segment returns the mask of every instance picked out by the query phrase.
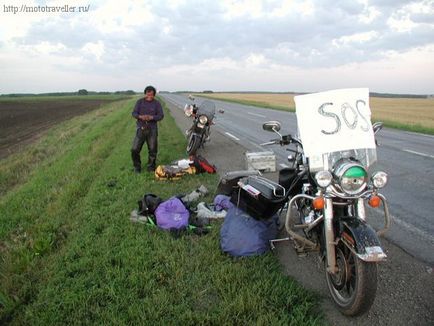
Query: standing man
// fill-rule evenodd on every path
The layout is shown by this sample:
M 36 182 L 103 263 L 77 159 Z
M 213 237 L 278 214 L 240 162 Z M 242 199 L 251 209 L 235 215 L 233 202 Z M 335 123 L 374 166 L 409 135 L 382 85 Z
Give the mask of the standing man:
M 137 121 L 137 128 L 135 137 L 133 141 L 131 152 L 135 173 L 141 173 L 141 164 L 140 153 L 144 143 L 146 141 L 148 149 L 148 158 L 147 171 L 154 171 L 156 166 L 156 162 L 158 147 L 158 131 L 157 122 L 164 118 L 164 114 L 160 102 L 155 99 L 156 89 L 152 86 L 147 86 L 144 91 L 145 96 L 136 102 L 132 115 Z

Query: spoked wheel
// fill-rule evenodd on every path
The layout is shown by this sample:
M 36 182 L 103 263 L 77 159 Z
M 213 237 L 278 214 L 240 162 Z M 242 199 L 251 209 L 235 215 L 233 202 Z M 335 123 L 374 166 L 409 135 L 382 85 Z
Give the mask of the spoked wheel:
M 187 153 L 190 155 L 195 155 L 198 148 L 199 148 L 200 144 L 200 139 L 197 135 L 193 133 L 189 133 L 188 140 L 187 149 Z
M 343 244 L 341 242 L 336 248 L 336 262 L 338 269 L 337 273 L 334 275 L 326 271 L 326 277 L 328 288 L 333 299 L 342 313 L 349 316 L 356 316 L 368 311 L 374 301 L 377 287 L 377 267 L 376 263 L 365 262 L 361 260 Z

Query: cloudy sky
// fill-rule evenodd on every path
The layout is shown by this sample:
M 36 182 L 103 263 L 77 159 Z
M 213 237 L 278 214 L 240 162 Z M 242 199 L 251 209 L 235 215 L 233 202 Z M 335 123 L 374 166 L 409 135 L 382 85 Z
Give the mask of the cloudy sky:
M 244 0 L 199 1 L 179 0 L 160 1 L 76 0 L 0 0 L 0 93 L 26 92 L 74 91 L 80 88 L 98 91 L 128 89 L 141 90 L 149 83 L 161 90 L 205 90 L 319 91 L 347 87 L 369 87 L 371 91 L 421 94 L 434 93 L 434 0 L 411 1 L 391 0 L 308 0 L 304 1 Z M 53 6 L 66 6 L 75 12 L 48 12 Z

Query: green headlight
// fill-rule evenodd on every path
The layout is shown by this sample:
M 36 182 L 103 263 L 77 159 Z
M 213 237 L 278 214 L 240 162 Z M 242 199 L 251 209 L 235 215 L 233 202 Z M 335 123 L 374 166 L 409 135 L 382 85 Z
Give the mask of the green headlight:
M 368 175 L 365 169 L 360 164 L 354 163 L 345 162 L 337 167 L 335 171 L 336 180 L 341 189 L 346 193 L 350 195 L 355 195 L 360 193 L 367 188 Z
M 346 170 L 342 176 L 340 184 L 343 190 L 349 194 L 356 194 L 360 192 L 365 189 L 367 182 L 367 172 L 362 167 L 358 166 L 353 166 Z
M 362 167 L 358 166 L 354 166 L 350 168 L 344 173 L 343 177 L 350 178 L 363 178 L 367 177 L 367 172 Z

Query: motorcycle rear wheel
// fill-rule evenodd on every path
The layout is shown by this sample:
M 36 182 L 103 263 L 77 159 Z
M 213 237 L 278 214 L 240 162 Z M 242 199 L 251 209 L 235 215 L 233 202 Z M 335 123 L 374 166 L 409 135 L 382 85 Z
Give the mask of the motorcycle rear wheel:
M 349 316 L 355 316 L 360 315 L 368 311 L 373 303 L 375 298 L 377 286 L 377 264 L 360 260 L 357 256 L 344 245 L 341 242 L 336 248 L 336 263 L 338 267 L 338 272 L 334 275 L 326 271 L 326 279 L 328 288 L 333 300 L 343 314 Z
M 189 136 L 187 147 L 187 151 L 188 155 L 195 155 L 199 147 L 201 142 L 200 137 L 199 138 L 196 134 L 190 133 Z

